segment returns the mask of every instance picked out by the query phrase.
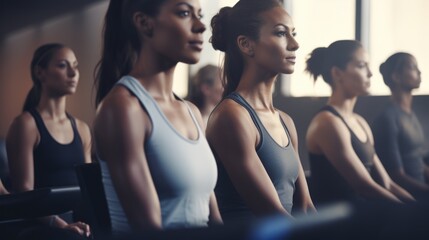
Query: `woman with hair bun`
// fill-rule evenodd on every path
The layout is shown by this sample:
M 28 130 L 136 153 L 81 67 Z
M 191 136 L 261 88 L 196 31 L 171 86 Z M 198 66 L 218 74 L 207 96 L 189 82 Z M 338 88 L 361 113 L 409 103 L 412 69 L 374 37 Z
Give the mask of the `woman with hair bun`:
M 293 121 L 290 116 L 274 107 L 272 94 L 276 79 L 280 73 L 287 74 L 293 73 L 296 58 L 295 51 L 300 47 L 295 39 L 295 29 L 291 18 L 278 0 L 241 0 L 233 7 L 223 7 L 210 23 L 213 31 L 211 42 L 214 48 L 225 53 L 223 66 L 224 98 L 211 114 L 206 131 L 208 140 L 217 160 L 219 175 L 216 191 L 223 220 L 227 223 L 237 221 L 248 221 L 254 218 L 277 214 L 292 217 L 292 209 L 305 212 L 315 210 L 308 190 L 304 172 L 299 159 L 297 134 Z M 293 202 L 294 196 L 298 202 Z
M 413 55 L 403 52 L 399 52 L 390 56 L 385 62 L 380 65 L 380 72 L 386 85 L 391 89 L 391 101 L 376 119 L 373 125 L 375 144 L 375 148 L 382 162 L 392 179 L 419 198 L 429 194 L 429 166 L 425 163 L 423 159 L 428 154 L 427 143 L 425 139 L 424 132 L 412 108 L 412 91 L 420 87 L 421 79 L 421 73 L 418 67 L 416 59 Z
M 316 204 L 324 204 L 339 201 L 380 200 L 398 203 L 415 201 L 408 192 L 392 181 L 374 151 L 372 133 L 366 121 L 353 111 L 356 101 L 359 96 L 368 94 L 372 74 L 368 65 L 368 56 L 360 42 L 353 40 L 341 40 L 333 43 L 326 48 L 316 48 L 310 55 L 307 61 L 307 70 L 316 80 L 321 75 L 324 81 L 332 87 L 332 93 L 326 105 L 319 111 L 312 120 L 307 131 L 306 141 L 310 159 L 311 171 L 311 191 Z

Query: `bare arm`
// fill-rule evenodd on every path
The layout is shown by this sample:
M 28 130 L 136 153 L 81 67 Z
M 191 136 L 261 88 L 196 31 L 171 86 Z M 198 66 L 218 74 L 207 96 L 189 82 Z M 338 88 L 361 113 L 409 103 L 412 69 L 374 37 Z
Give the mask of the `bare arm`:
M 375 154 L 374 159 L 375 173 L 378 175 L 381 180 L 382 185 L 389 191 L 399 199 L 404 202 L 414 202 L 415 200 L 413 196 L 404 189 L 397 184 L 391 179 L 386 171 L 382 165 L 381 162 L 377 156 Z
M 113 90 L 114 92 L 105 99 L 97 113 L 94 126 L 94 131 L 98 152 L 102 160 L 106 161 L 109 169 L 114 187 L 131 227 L 135 230 L 140 231 L 143 229 L 159 229 L 162 227 L 160 203 L 155 188 L 149 169 L 144 149 L 145 138 L 151 129 L 150 120 L 139 104 L 137 99 L 131 95 L 128 91 L 123 88 L 119 87 Z
M 13 191 L 20 192 L 34 190 L 34 178 L 33 149 L 38 143 L 40 137 L 36 125 L 32 116 L 29 113 L 25 112 L 16 118 L 9 129 L 7 136 L 6 143 L 12 186 Z M 69 224 L 59 217 L 57 216 L 50 216 L 37 219 L 42 223 L 51 225 L 56 227 L 68 229 L 76 232 L 82 235 L 86 234 L 87 236 L 91 233 L 89 227 L 87 224 L 80 222 Z
M 30 113 L 25 112 L 14 120 L 8 131 L 6 139 L 6 145 L 9 164 L 12 187 L 12 191 L 19 192 L 34 190 L 34 175 L 33 154 L 33 150 L 40 138 L 38 132 L 36 124 Z
M 308 186 L 303 168 L 299 157 L 298 144 L 298 139 L 295 125 L 292 119 L 286 113 L 280 112 L 281 116 L 287 127 L 289 131 L 291 138 L 292 143 L 298 160 L 299 160 L 299 173 L 298 178 L 296 182 L 296 188 L 300 194 L 299 198 L 300 202 L 299 206 L 300 206 L 302 212 L 307 212 L 316 211 L 309 192 Z
M 82 140 L 83 147 L 84 153 L 85 163 L 91 163 L 92 161 L 91 154 L 92 156 L 92 139 L 91 132 L 87 124 L 82 121 L 76 119 L 77 121 L 77 125 L 78 131 Z
M 0 195 L 9 194 L 9 193 L 5 187 L 4 186 L 1 180 L 0 181 Z
M 207 137 L 212 149 L 216 153 L 227 172 L 233 184 L 246 203 L 255 215 L 261 216 L 279 213 L 291 216 L 283 207 L 276 191 L 256 152 L 255 147 L 257 140 L 258 133 L 255 127 L 249 127 L 254 125 L 246 110 L 234 102 L 226 99 L 212 114 L 209 120 L 206 133 Z
M 311 124 L 308 131 L 307 140 L 317 147 L 324 154 L 334 167 L 353 189 L 362 196 L 369 199 L 382 199 L 394 202 L 401 202 L 397 197 L 382 186 L 376 183 L 372 178 L 354 151 L 351 142 L 350 132 L 341 120 L 330 113 L 324 112 L 318 114 Z

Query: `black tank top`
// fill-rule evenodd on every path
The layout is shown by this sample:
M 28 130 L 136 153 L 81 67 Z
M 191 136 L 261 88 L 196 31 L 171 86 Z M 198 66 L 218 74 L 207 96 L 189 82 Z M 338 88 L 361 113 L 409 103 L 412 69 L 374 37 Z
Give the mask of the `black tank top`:
M 269 134 L 263 125 L 253 108 L 237 93 L 234 92 L 226 97 L 233 100 L 243 106 L 249 113 L 260 135 L 260 141 L 256 148 L 256 152 L 272 182 L 276 190 L 283 207 L 290 213 L 293 205 L 293 196 L 295 188 L 295 182 L 298 178 L 299 164 L 296 154 L 292 145 L 290 135 L 281 117 L 280 120 L 289 139 L 289 144 L 285 147 L 280 146 Z M 218 182 L 215 189 L 220 209 L 223 219 L 226 223 L 233 221 L 248 220 L 252 219 L 254 216 L 241 197 L 233 185 L 226 171 L 221 162 L 217 158 L 218 172 Z M 216 158 L 216 153 L 214 153 Z
M 67 116 L 70 120 L 73 131 L 73 140 L 67 144 L 58 143 L 50 134 L 37 110 L 34 109 L 29 111 L 35 120 L 40 136 L 40 141 L 33 151 L 34 165 L 34 188 L 49 187 L 73 186 L 78 185 L 77 177 L 74 168 L 75 165 L 84 163 L 84 155 L 82 142 L 76 126 L 75 120 L 71 115 L 67 114 Z
M 310 188 L 313 200 L 317 204 L 321 204 L 330 203 L 338 201 L 355 201 L 361 199 L 346 181 L 334 167 L 328 159 L 323 155 L 309 153 L 311 172 Z M 368 135 L 366 142 L 362 142 L 354 133 L 339 113 L 331 106 L 327 105 L 319 111 L 328 111 L 341 119 L 350 132 L 352 146 L 356 154 L 370 174 L 373 172 L 374 165 L 373 164 L 373 159 L 375 151 L 374 148 L 370 142 Z

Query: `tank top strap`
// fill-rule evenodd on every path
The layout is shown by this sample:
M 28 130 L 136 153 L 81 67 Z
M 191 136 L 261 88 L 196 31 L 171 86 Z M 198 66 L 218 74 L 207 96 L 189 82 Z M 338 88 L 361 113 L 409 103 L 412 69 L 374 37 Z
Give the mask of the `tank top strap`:
M 289 139 L 291 140 L 291 136 L 288 128 L 282 118 L 279 112 L 279 115 L 280 121 Z
M 44 132 L 42 133 L 48 132 L 48 131 L 39 112 L 35 109 L 35 108 L 28 111 L 33 117 L 35 121 L 36 125 L 41 136 L 45 136 L 46 135 L 41 133 Z
M 188 110 L 188 111 L 190 115 L 192 120 L 196 126 L 198 130 L 199 134 L 200 136 L 200 134 L 204 135 L 203 131 L 200 126 L 191 108 L 187 102 L 185 100 L 178 96 L 174 93 L 173 93 L 176 99 L 177 99 L 183 102 Z
M 153 98 L 147 91 L 140 83 L 138 80 L 133 77 L 129 76 L 124 76 L 115 84 L 120 85 L 122 85 L 128 89 L 131 93 L 137 97 L 142 105 L 142 106 L 149 114 L 150 117 L 154 114 L 150 114 L 158 111 L 155 100 Z
M 142 106 L 147 112 L 153 124 L 158 124 L 156 123 L 164 122 L 168 126 L 172 128 L 169 123 L 167 118 L 157 104 L 155 100 L 145 88 L 141 84 L 138 80 L 131 76 L 124 76 L 115 84 L 122 85 L 128 89 L 132 94 L 138 98 Z M 195 117 L 192 110 L 186 102 L 175 94 L 174 95 L 177 99 L 183 102 L 186 106 L 193 122 L 197 127 L 198 135 L 203 136 L 204 134 Z M 163 121 L 157 121 L 161 119 Z M 198 140 L 200 140 L 199 136 Z
M 77 128 L 76 120 L 72 115 L 67 112 L 66 113 L 66 114 L 68 118 L 70 121 L 74 135 L 75 136 L 73 141 L 79 141 L 80 143 L 82 142 L 79 132 Z
M 326 111 L 327 111 L 333 114 L 339 118 L 340 118 L 342 122 L 346 125 L 347 129 L 353 134 L 353 132 L 345 120 L 339 113 L 335 108 L 329 105 L 324 106 L 319 112 Z
M 230 99 L 236 102 L 245 108 L 249 113 L 252 119 L 252 120 L 257 128 L 259 133 L 261 137 L 263 136 L 262 129 L 263 124 L 262 123 L 254 110 L 246 100 L 240 95 L 236 92 L 233 92 L 224 98 L 229 99 Z M 262 142 L 261 140 L 260 143 Z

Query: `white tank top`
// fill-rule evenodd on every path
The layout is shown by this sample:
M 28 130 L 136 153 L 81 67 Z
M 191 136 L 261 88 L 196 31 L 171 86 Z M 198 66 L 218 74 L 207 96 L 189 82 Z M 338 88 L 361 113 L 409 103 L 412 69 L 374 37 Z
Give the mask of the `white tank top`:
M 187 104 L 189 113 L 198 131 L 198 140 L 190 140 L 185 138 L 175 130 L 152 97 L 136 79 L 130 76 L 124 76 L 116 83 L 124 86 L 139 99 L 142 106 L 146 111 L 152 123 L 152 131 L 145 144 L 145 152 L 149 167 L 160 202 L 163 228 L 179 228 L 207 226 L 209 214 L 209 202 L 210 196 L 214 189 L 217 179 L 217 170 L 215 160 L 207 141 L 191 110 Z M 100 161 L 102 175 L 112 226 L 112 232 L 130 232 L 130 227 L 113 186 L 107 166 L 104 161 Z

